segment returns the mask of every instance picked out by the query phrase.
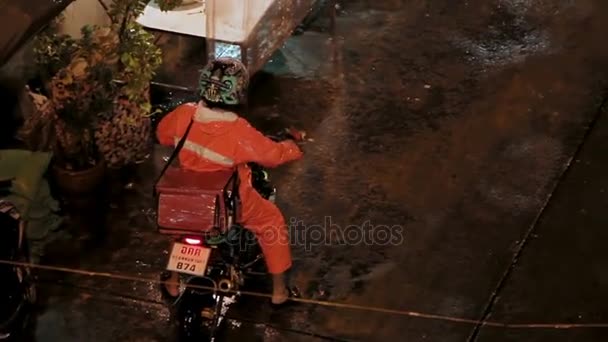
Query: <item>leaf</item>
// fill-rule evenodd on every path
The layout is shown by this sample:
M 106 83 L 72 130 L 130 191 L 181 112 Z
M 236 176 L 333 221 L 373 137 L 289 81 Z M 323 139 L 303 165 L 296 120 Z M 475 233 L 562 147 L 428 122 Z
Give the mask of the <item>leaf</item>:
M 71 64 L 70 68 L 72 73 L 76 78 L 80 78 L 84 76 L 86 72 L 88 65 L 87 61 L 83 58 L 79 58 L 75 60 Z
M 120 59 L 123 64 L 128 65 L 131 58 L 131 56 L 130 54 L 125 52 L 125 53 L 122 54 Z

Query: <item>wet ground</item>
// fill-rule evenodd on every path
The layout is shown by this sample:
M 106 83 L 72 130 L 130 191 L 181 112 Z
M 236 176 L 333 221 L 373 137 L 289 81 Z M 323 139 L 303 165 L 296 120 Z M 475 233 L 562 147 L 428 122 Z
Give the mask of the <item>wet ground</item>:
M 601 0 L 526 1 L 522 0 L 355 1 L 341 4 L 335 36 L 329 34 L 323 17 L 302 35 L 292 38 L 272 61 L 256 86 L 247 119 L 267 132 L 290 124 L 302 128 L 315 140 L 305 145 L 306 158 L 271 172 L 279 191 L 279 205 L 294 228 L 295 280 L 309 297 L 364 306 L 511 323 L 608 321 L 608 312 L 603 306 L 608 280 L 604 274 L 608 256 L 602 245 L 606 219 L 601 216 L 606 201 L 603 148 L 608 129 L 605 115 L 599 115 L 608 73 L 608 46 L 604 38 L 608 28 L 608 3 Z M 304 305 L 275 314 L 261 299 L 249 299 L 231 312 L 236 321 L 226 332 L 225 340 L 262 341 L 387 341 L 600 341 L 608 338 L 608 330 L 510 329 L 388 313 Z M 168 241 L 154 230 L 150 187 L 166 152 L 158 148 L 152 159 L 133 170 L 135 187 L 97 196 L 94 209 L 81 208 L 70 225 L 71 236 L 51 243 L 42 263 L 155 279 L 166 262 Z M 46 303 L 37 323 L 36 341 L 173 341 L 168 312 L 153 282 L 139 282 L 47 272 L 41 272 L 41 291 Z M 589 136 L 589 126 L 601 117 Z

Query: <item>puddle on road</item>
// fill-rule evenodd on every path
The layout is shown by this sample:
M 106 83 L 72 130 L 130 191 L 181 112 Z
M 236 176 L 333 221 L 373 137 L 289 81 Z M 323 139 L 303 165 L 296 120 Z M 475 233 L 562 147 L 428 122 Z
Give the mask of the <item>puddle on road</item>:
M 497 35 L 496 39 L 490 39 L 482 41 L 478 41 L 462 38 L 458 44 L 470 55 L 469 60 L 472 62 L 480 63 L 485 66 L 500 66 L 508 64 L 521 62 L 527 57 L 547 50 L 549 45 L 547 36 L 540 32 L 532 32 L 522 37 L 519 41 L 513 40 L 503 40 L 500 33 L 496 31 L 490 31 L 490 35 Z
M 529 12 L 532 5 L 528 0 L 504 0 L 499 3 L 490 17 L 487 24 L 487 30 L 478 37 L 468 37 L 462 34 L 455 34 L 451 39 L 455 45 L 465 51 L 470 62 L 479 63 L 484 66 L 501 66 L 520 62 L 529 56 L 548 51 L 552 47 L 548 33 L 536 27 Z

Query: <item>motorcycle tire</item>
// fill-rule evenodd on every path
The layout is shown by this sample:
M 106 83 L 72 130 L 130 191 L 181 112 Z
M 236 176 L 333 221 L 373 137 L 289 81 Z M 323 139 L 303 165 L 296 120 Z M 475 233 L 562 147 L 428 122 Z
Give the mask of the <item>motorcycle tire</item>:
M 24 319 L 21 330 L 19 332 L 15 337 L 15 341 L 20 341 L 24 342 L 29 341 L 35 341 L 35 336 L 36 312 L 38 308 L 38 298 L 37 289 L 34 276 L 30 267 L 19 267 L 20 272 L 22 273 L 24 290 L 24 296 L 27 306 L 26 310 L 24 314 Z M 20 262 L 28 263 L 31 262 L 29 244 L 27 239 L 24 239 L 21 248 Z
M 215 335 L 219 314 L 216 300 L 212 291 L 203 290 L 187 287 L 176 304 L 176 310 L 179 342 L 211 341 Z M 210 286 L 209 279 L 201 278 L 194 278 L 189 281 L 189 285 L 193 285 Z
M 36 322 L 37 294 L 34 277 L 30 267 L 20 265 L 12 267 L 10 266 L 3 270 L 11 273 L 4 275 L 3 282 L 6 287 L 10 283 L 14 285 L 13 290 L 18 291 L 20 299 L 20 305 L 17 307 L 12 320 L 4 323 L 6 324 L 6 329 L 0 332 L 0 341 L 4 342 L 9 341 L 28 341 L 33 340 L 34 327 Z M 21 245 L 16 247 L 13 255 L 11 259 L 18 262 L 27 264 L 30 260 L 28 241 L 24 238 Z M 8 229 L 11 225 L 16 232 L 17 224 L 20 230 L 25 228 L 20 226 L 21 222 L 11 218 L 5 214 L 2 214 L 2 228 Z
M 31 307 L 35 307 L 38 301 L 36 285 L 35 278 L 30 267 L 19 267 L 23 273 L 23 282 L 26 287 L 24 296 L 26 300 Z M 21 252 L 20 261 L 24 263 L 31 263 L 31 258 L 29 244 L 25 238 L 21 247 Z

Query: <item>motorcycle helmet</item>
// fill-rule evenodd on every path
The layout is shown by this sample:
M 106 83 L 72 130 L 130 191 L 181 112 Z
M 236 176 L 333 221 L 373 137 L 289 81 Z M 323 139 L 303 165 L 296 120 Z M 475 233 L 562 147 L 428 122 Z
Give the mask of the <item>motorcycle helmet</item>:
M 208 103 L 214 105 L 221 105 L 236 106 L 241 104 L 245 101 L 249 80 L 249 75 L 247 70 L 243 63 L 239 60 L 234 58 L 219 58 L 210 61 L 201 71 L 199 82 L 199 93 L 202 99 Z

